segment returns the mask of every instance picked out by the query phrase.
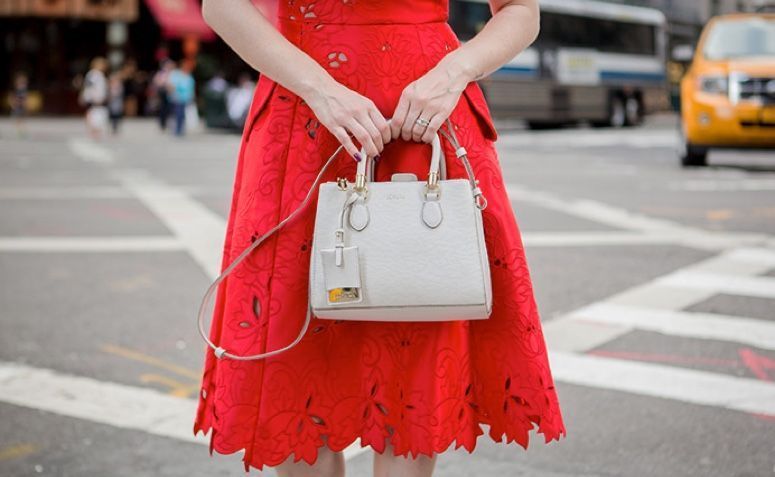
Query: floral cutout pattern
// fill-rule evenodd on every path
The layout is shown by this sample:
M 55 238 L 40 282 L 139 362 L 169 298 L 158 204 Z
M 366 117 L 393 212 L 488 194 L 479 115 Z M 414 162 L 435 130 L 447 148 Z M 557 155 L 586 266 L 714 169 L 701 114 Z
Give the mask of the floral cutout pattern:
M 454 445 L 473 452 L 483 424 L 489 426 L 489 437 L 498 442 L 516 442 L 527 450 L 530 430 L 543 434 L 546 442 L 566 435 L 519 228 L 506 191 L 494 142 L 497 136 L 482 90 L 473 82 L 466 87 L 449 118 L 459 140 L 466 150 L 488 204 L 482 214 L 493 288 L 493 312 L 487 320 L 402 323 L 313 319 L 302 341 L 290 350 L 260 361 L 219 360 L 207 349 L 193 432 L 210 432 L 210 453 L 230 454 L 244 449 L 244 469 L 275 466 L 289 458 L 314 463 L 320 446 L 342 451 L 359 437 L 361 444 L 383 453 L 390 442 L 396 455 L 434 455 Z M 402 90 L 461 44 L 449 26 L 447 0 L 318 0 L 307 2 L 284 0 L 278 9 L 280 31 L 341 83 L 373 100 L 385 117 L 391 116 Z M 256 87 L 237 160 L 221 269 L 225 269 L 245 248 L 300 205 L 327 157 L 340 145 L 301 98 L 264 75 Z M 250 254 L 218 287 L 210 331 L 211 340 L 231 351 L 247 355 L 284 347 L 298 334 L 306 315 L 308 278 L 316 201 L 314 193 L 307 208 Z M 426 179 L 429 145 L 396 139 L 385 146 L 374 180 L 389 180 L 393 172 L 414 172 L 420 180 Z M 355 176 L 356 164 L 344 151 L 324 174 L 323 181 Z M 442 138 L 448 178 L 466 177 L 465 168 L 446 139 Z

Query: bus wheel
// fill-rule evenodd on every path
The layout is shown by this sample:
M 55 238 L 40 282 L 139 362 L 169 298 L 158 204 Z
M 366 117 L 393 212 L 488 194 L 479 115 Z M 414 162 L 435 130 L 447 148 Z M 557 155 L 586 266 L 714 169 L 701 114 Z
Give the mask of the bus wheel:
M 642 115 L 642 110 L 640 102 L 637 97 L 631 96 L 626 99 L 625 104 L 625 108 L 626 124 L 630 126 L 634 126 L 640 124 L 643 118 Z
M 626 109 L 624 101 L 620 96 L 612 96 L 609 111 L 608 126 L 615 128 L 620 128 L 626 125 L 627 119 Z

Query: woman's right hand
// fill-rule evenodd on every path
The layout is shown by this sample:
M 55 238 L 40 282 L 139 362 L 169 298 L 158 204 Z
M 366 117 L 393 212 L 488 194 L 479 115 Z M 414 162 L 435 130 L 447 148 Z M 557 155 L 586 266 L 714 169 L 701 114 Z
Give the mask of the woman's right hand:
M 372 100 L 350 89 L 344 85 L 335 81 L 325 87 L 317 89 L 304 100 L 314 112 L 319 122 L 325 126 L 339 141 L 350 155 L 356 160 L 361 160 L 360 148 L 355 145 L 350 134 L 356 139 L 370 157 L 380 154 L 392 137 L 390 125 Z

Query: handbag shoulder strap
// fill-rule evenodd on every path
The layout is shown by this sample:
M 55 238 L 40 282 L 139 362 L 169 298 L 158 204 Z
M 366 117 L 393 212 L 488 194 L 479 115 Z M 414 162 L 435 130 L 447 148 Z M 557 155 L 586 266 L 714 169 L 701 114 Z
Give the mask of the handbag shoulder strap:
M 210 340 L 204 326 L 204 318 L 209 303 L 213 294 L 217 289 L 219 284 L 231 273 L 234 268 L 256 248 L 270 236 L 284 226 L 309 204 L 312 194 L 318 187 L 325 172 L 344 146 L 340 145 L 325 162 L 301 204 L 285 218 L 246 247 L 234 261 L 226 267 L 218 277 L 209 286 L 202 300 L 197 316 L 198 331 L 207 345 L 213 350 L 216 357 L 220 359 L 225 357 L 235 360 L 247 361 L 261 359 L 278 354 L 289 349 L 299 343 L 306 332 L 311 320 L 311 305 L 308 301 L 305 321 L 297 337 L 289 344 L 281 348 L 266 352 L 252 355 L 238 355 L 227 351 Z M 474 177 L 473 171 L 468 160 L 465 148 L 459 145 L 450 120 L 446 118 L 449 133 L 440 128 L 438 131 L 448 139 L 455 148 L 456 156 L 463 161 L 467 171 L 477 205 L 481 210 L 486 206 L 486 202 L 478 186 L 478 182 Z M 480 199 L 484 200 L 482 207 Z

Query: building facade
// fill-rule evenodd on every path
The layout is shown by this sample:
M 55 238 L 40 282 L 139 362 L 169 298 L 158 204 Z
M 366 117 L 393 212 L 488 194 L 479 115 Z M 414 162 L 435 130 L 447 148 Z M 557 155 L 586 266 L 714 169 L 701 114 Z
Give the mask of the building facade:
M 158 67 L 159 55 L 171 54 L 179 58 L 198 55 L 200 41 L 215 40 L 215 35 L 201 17 L 201 5 L 199 0 L 0 0 L 0 92 L 4 100 L 18 74 L 28 77 L 30 93 L 29 107 L 32 113 L 55 114 L 72 114 L 80 112 L 83 108 L 78 104 L 79 80 L 86 72 L 92 59 L 98 56 L 107 58 L 113 70 L 127 67 L 148 74 Z M 142 88 L 142 82 L 127 81 L 127 85 L 137 90 Z M 9 110 L 7 101 L 0 101 L 0 112 Z M 133 91 L 136 95 L 141 96 L 143 91 Z

